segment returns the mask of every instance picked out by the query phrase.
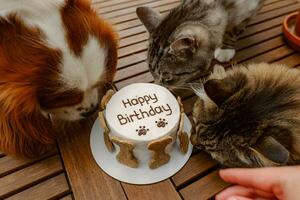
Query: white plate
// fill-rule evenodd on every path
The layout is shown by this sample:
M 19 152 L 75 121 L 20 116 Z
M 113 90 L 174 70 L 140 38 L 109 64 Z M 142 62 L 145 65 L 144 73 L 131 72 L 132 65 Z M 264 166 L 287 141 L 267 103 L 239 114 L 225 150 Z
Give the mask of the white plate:
M 151 169 L 146 165 L 139 166 L 138 168 L 131 168 L 121 164 L 116 160 L 116 152 L 110 153 L 107 149 L 104 143 L 103 136 L 103 129 L 99 126 L 99 121 L 98 117 L 93 126 L 90 138 L 91 150 L 95 160 L 101 169 L 109 175 L 114 178 L 120 181 L 132 184 L 150 184 L 165 180 L 170 177 L 176 173 L 185 165 L 189 158 L 192 152 L 192 146 L 189 142 L 189 148 L 187 153 L 183 155 L 179 149 L 179 143 L 178 138 L 175 145 L 171 153 L 171 157 L 170 161 L 166 164 L 156 169 Z M 184 130 L 190 136 L 191 123 L 190 122 L 186 115 L 184 121 Z

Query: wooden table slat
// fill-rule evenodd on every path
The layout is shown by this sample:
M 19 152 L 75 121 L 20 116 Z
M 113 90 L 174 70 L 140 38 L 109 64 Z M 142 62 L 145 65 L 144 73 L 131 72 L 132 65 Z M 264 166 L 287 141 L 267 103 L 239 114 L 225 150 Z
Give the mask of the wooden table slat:
M 258 33 L 252 36 L 239 40 L 236 45 L 236 49 L 239 51 L 242 49 L 246 48 L 252 45 L 258 44 L 264 41 L 279 35 L 282 34 L 282 28 L 281 26 L 277 26 L 275 27 L 260 33 Z
M 98 8 L 98 7 L 101 8 L 110 7 L 114 5 L 124 3 L 132 0 L 111 0 L 100 2 L 102 1 L 97 0 L 93 0 L 93 7 Z
M 126 38 L 129 37 L 133 37 L 138 34 L 143 33 L 147 32 L 146 31 L 146 28 L 143 26 L 135 26 L 135 27 L 120 31 L 119 31 L 118 35 L 119 34 L 120 39 Z
M 295 3 L 295 0 L 286 0 L 282 1 L 279 1 L 272 4 L 267 5 L 263 6 L 261 10 L 259 11 L 259 15 L 260 14 L 270 11 L 284 7 L 289 5 Z
M 229 184 L 222 181 L 218 175 L 218 171 L 215 171 L 210 174 L 197 181 L 186 187 L 181 190 L 180 191 L 180 192 L 184 199 L 195 200 L 206 200 L 211 198 L 219 192 L 223 190 L 225 188 L 229 186 Z
M 56 154 L 58 154 L 57 153 L 56 149 L 55 152 L 51 153 L 48 154 L 38 158 L 30 159 L 14 158 L 16 157 L 6 156 L 0 159 L 0 178 L 15 171 L 19 170 L 28 166 L 34 163 Z
M 297 9 L 298 4 L 295 0 L 295 3 L 292 5 L 291 5 L 278 9 L 268 12 L 258 15 L 252 20 L 250 22 L 248 26 L 252 26 L 251 25 L 271 19 L 272 19 L 281 15 L 285 15 L 286 14 L 294 11 L 296 6 Z
M 134 64 L 139 63 L 146 60 L 147 56 L 147 52 L 146 51 L 142 51 L 144 52 L 135 53 L 129 56 L 121 58 L 120 60 L 119 58 L 118 65 L 118 69 L 121 68 L 127 67 Z
M 116 24 L 132 20 L 137 19 L 137 17 L 136 13 L 132 13 L 125 15 L 109 19 L 110 22 L 114 24 Z M 156 8 L 155 10 L 160 11 L 158 12 L 163 12 L 168 11 L 175 7 L 176 6 L 177 6 L 180 1 L 176 0 L 178 1 L 174 1 L 174 3 L 166 5 L 162 5 L 162 6 Z
M 122 11 L 126 10 L 128 12 L 132 12 L 132 8 L 135 8 L 139 6 L 147 6 L 147 3 L 155 1 L 156 0 L 130 0 L 132 1 L 125 0 L 121 0 L 116 4 L 110 5 L 109 7 L 107 6 L 104 7 L 103 5 L 99 4 L 94 5 L 93 7 L 98 10 L 99 8 L 99 13 L 102 15 L 106 13 L 113 13 L 114 15 L 118 15 L 119 13 L 116 14 L 116 11 L 122 10 Z
M 141 62 L 143 63 L 140 63 L 130 66 L 130 70 L 125 69 L 121 69 L 117 71 L 116 76 L 115 74 L 114 82 L 118 82 L 122 80 L 130 77 L 131 75 L 132 77 L 132 72 L 133 70 L 135 74 L 138 74 L 143 73 L 148 71 L 148 64 L 145 62 Z
M 124 184 L 122 184 L 128 198 L 128 199 L 133 200 L 137 199 L 156 200 L 162 199 L 165 200 L 177 200 L 181 199 L 179 195 L 176 190 L 172 184 L 170 180 L 167 180 L 162 182 L 150 185 L 142 186 L 133 185 L 122 183 Z
M 134 78 L 130 78 L 123 81 L 119 82 L 115 84 L 118 89 L 122 89 L 121 88 L 126 86 L 127 85 L 135 83 L 141 83 L 145 82 L 149 83 L 154 81 L 154 80 L 150 72 L 148 72 L 146 73 L 134 76 Z
M 172 179 L 176 187 L 179 187 L 193 179 L 200 176 L 207 171 L 212 168 L 217 166 L 217 163 L 210 158 L 206 153 L 201 152 L 191 157 L 187 163 L 182 170 L 180 170 L 177 174 L 172 177 Z
M 142 33 L 128 37 L 120 40 L 119 44 L 119 48 L 125 47 L 133 44 L 145 41 L 147 41 L 149 36 L 148 32 L 144 32 Z
M 129 55 L 140 52 L 141 51 L 145 51 L 147 49 L 148 41 L 143 41 L 145 42 L 142 42 L 128 46 L 129 47 L 122 48 L 118 50 L 118 54 L 119 58 Z
M 91 125 L 87 123 L 82 125 L 82 127 L 78 127 L 77 130 L 76 137 L 64 137 L 59 140 L 59 145 L 66 170 L 73 193 L 75 199 L 79 199 L 98 200 L 99 198 L 107 200 L 113 199 L 116 200 L 125 200 L 126 198 L 120 182 L 112 178 L 103 172 L 102 171 L 94 160 L 90 148 L 90 137 Z
M 55 199 L 65 195 L 69 193 L 70 190 L 64 174 L 60 174 L 56 176 L 41 183 L 21 192 L 14 195 L 6 199 L 9 200 L 22 200 L 30 198 L 30 200 L 52 199 Z
M 136 27 L 140 27 L 140 26 L 144 27 L 141 21 L 136 17 L 136 18 L 129 20 L 124 21 L 113 25 L 115 29 L 116 30 L 122 32 L 122 31 L 130 29 Z M 161 7 L 156 8 L 160 13 L 162 17 L 166 16 L 172 8 L 172 7 L 168 6 L 166 9 L 165 7 L 159 8 Z M 179 3 L 175 4 L 174 4 L 173 8 L 174 7 L 177 7 L 175 6 Z M 135 34 L 137 34 L 136 32 Z
M 59 156 L 56 155 L 47 159 L 30 166 L 14 173 L 1 178 L 0 179 L 0 199 L 2 198 L 18 192 L 23 189 L 32 185 L 38 182 L 46 179 L 55 174 L 57 174 L 63 171 L 63 169 Z
M 267 21 L 256 24 L 247 28 L 246 31 L 239 37 L 242 39 L 249 36 L 254 34 L 260 32 L 267 30 L 276 26 L 281 26 L 283 21 L 286 16 L 285 14 L 284 16 L 280 16 Z
M 290 47 L 284 45 L 278 48 L 272 49 L 274 50 L 268 51 L 268 52 L 255 57 L 248 61 L 248 62 L 252 63 L 267 62 L 273 62 L 284 57 L 289 55 L 293 53 L 294 51 L 293 49 L 289 48 Z
M 136 11 L 136 8 L 140 6 L 145 6 L 154 8 L 172 3 L 174 3 L 174 0 L 132 0 L 132 1 L 122 4 L 115 5 L 114 7 L 104 8 L 99 8 L 98 11 L 99 14 L 107 19 L 117 17 L 128 14 L 137 12 Z M 127 7 L 125 8 L 123 7 L 127 5 Z
M 59 199 L 60 200 L 73 200 L 71 193 L 70 195 L 68 195 Z
M 121 16 L 123 16 L 131 13 L 135 14 L 136 10 L 136 7 L 131 7 L 126 9 L 120 10 L 115 11 L 117 12 L 112 12 L 104 14 L 102 14 L 103 17 L 107 19 L 114 18 Z M 174 0 L 161 0 L 159 1 L 155 1 L 150 3 L 144 4 L 141 5 L 144 6 L 151 7 L 153 8 L 165 6 L 169 6 L 169 4 L 173 4 L 174 2 Z M 101 14 L 101 9 L 100 12 Z M 150 0 L 146 0 L 148 1 Z
M 264 43 L 260 43 L 254 46 L 248 48 L 240 52 L 238 52 L 235 58 L 238 62 L 242 62 L 243 61 L 248 60 L 263 53 L 273 49 L 284 45 L 284 42 L 282 36 L 279 36 L 272 39 L 265 41 Z
M 291 67 L 295 67 L 299 65 L 300 63 L 300 54 L 297 52 L 280 60 L 276 61 L 276 63 L 281 64 L 287 65 L 287 66 Z
M 279 1 L 283 1 L 281 0 L 266 0 L 266 3 L 265 1 L 264 6 L 275 3 Z
M 108 1 L 112 1 L 112 2 L 117 0 L 90 0 L 90 1 L 92 4 L 99 3 L 107 2 Z

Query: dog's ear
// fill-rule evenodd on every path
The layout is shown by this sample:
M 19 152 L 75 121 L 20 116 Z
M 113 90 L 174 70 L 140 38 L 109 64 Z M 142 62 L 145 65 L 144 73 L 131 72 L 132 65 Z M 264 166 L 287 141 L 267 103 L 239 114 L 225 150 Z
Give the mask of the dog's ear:
M 68 0 L 67 3 L 67 5 L 73 6 L 77 5 L 85 7 L 91 7 L 91 0 Z
M 46 153 L 53 148 L 57 134 L 52 127 L 51 121 L 39 113 L 19 113 L 18 111 L 9 113 L 4 113 L 0 111 L 1 126 L 0 139 L 0 149 L 8 154 L 13 155 L 20 157 L 35 157 Z
M 91 5 L 92 1 L 91 3 L 91 0 L 78 0 L 81 2 L 85 4 L 86 5 Z
M 0 103 L 1 107 L 0 112 L 0 149 L 6 153 L 13 155 L 25 157 L 34 157 L 45 153 L 49 150 L 49 146 L 53 146 L 58 135 L 54 129 L 51 120 L 42 113 L 40 106 L 31 88 L 16 88 L 10 88 L 6 90 L 2 88 L 2 95 L 0 95 Z M 18 98 L 21 94 L 22 98 Z

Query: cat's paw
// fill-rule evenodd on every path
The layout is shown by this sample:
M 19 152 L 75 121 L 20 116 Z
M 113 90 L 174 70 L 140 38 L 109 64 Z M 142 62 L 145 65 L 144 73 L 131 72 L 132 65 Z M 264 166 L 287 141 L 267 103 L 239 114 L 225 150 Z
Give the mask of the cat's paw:
M 217 65 L 214 65 L 213 69 L 213 73 L 211 74 L 210 79 L 224 79 L 227 75 L 224 67 L 220 65 L 216 64 Z
M 215 59 L 219 61 L 220 62 L 228 62 L 234 57 L 236 52 L 235 49 L 225 49 L 217 48 L 214 53 L 214 55 Z

